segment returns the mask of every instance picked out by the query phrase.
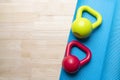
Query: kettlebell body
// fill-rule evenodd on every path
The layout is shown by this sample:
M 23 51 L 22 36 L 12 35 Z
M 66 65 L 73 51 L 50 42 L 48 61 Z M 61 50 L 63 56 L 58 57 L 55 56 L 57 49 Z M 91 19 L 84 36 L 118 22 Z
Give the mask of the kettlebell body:
M 78 71 L 80 67 L 80 62 L 78 58 L 75 56 L 72 55 L 65 57 L 62 64 L 64 69 L 68 72 L 70 73 L 74 73 Z
M 73 22 L 72 27 L 72 31 L 75 36 L 79 38 L 85 38 L 89 36 L 91 34 L 92 30 L 92 24 L 88 19 L 84 18 L 79 18 L 81 19 L 77 19 Z

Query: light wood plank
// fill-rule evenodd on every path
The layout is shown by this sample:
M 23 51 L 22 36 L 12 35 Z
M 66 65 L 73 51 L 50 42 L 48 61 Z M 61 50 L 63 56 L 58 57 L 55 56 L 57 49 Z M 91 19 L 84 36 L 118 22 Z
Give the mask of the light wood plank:
M 59 76 L 61 68 L 61 62 L 64 56 L 65 49 L 69 32 L 71 26 L 72 18 L 74 13 L 76 0 L 0 0 L 0 80 L 59 80 Z

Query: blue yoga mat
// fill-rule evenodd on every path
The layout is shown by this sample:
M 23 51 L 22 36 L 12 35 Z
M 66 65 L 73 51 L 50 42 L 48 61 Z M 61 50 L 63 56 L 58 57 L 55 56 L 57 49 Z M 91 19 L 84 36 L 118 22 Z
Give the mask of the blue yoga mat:
M 115 11 L 113 19 L 113 22 L 111 26 L 110 34 L 108 43 L 106 51 L 105 59 L 104 62 L 103 69 L 102 73 L 103 71 L 101 78 L 101 80 L 120 80 L 120 0 L 117 0 Z
M 91 50 L 92 54 L 92 58 L 90 62 L 79 70 L 80 71 L 75 74 L 70 74 L 66 73 L 62 68 L 59 80 L 120 80 L 120 54 L 119 56 L 120 50 L 120 33 L 119 35 L 120 29 L 119 25 L 120 23 L 120 4 L 119 6 L 120 0 L 78 0 L 74 17 L 73 21 L 74 20 L 76 16 L 76 12 L 79 7 L 83 5 L 85 5 L 89 6 L 99 12 L 102 16 L 103 20 L 101 25 L 95 30 L 93 32 L 90 37 L 84 40 L 79 40 L 76 38 L 74 36 L 70 30 L 70 33 L 68 41 L 69 42 L 73 40 L 77 40 L 81 42 L 85 45 Z M 83 59 L 85 56 L 85 54 L 77 48 L 75 46 L 72 50 L 72 54 L 76 56 L 80 59 Z M 90 21 L 94 22 L 95 20 L 96 19 L 92 16 L 87 14 L 88 13 L 83 13 L 83 17 L 90 19 Z

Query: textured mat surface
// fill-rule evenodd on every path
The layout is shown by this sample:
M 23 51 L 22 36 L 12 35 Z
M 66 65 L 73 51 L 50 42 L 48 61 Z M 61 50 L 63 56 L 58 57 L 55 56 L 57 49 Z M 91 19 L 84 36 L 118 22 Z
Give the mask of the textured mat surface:
M 103 70 L 102 77 L 101 75 L 101 80 L 120 80 L 120 0 L 117 0 L 115 11 L 114 15 L 113 20 L 112 26 L 110 31 L 110 35 L 106 51 L 105 62 L 104 60 Z
M 62 69 L 61 70 L 60 79 L 58 80 L 120 80 L 120 60 L 120 54 L 119 56 L 120 50 L 120 34 L 119 36 L 120 29 L 120 25 L 119 27 L 120 21 L 120 16 L 119 18 L 120 12 L 120 5 L 118 5 L 120 2 L 119 0 L 111 0 L 107 1 L 103 0 L 78 0 L 76 8 L 76 11 L 77 11 L 78 8 L 83 5 L 87 5 L 91 7 L 97 11 L 102 15 L 103 21 L 99 28 L 95 29 L 89 38 L 85 40 L 79 40 L 81 42 L 88 47 L 89 47 L 92 52 L 92 58 L 89 64 L 86 65 L 82 68 L 81 68 L 79 72 L 73 75 L 71 75 L 67 73 Z M 85 56 L 85 54 L 77 48 L 76 47 L 72 49 L 73 56 L 74 55 L 75 55 L 80 59 L 84 58 Z M 89 19 L 93 22 L 95 21 L 95 18 L 94 18 L 86 13 L 85 14 L 84 12 L 83 17 L 87 17 Z M 69 42 L 73 40 L 77 40 L 73 35 L 71 31 L 70 32 L 70 33 L 68 41 Z M 73 21 L 75 19 L 76 13 L 75 11 L 75 13 Z

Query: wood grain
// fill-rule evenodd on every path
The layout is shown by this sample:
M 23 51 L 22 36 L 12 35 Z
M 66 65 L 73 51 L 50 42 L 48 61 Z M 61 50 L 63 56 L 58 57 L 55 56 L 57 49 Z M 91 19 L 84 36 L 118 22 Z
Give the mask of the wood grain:
M 75 7 L 75 4 L 77 0 L 0 0 L 0 80 L 59 80 L 59 76 L 61 67 L 61 62 L 64 55 L 65 48 L 67 41 L 67 39 L 69 32 Z

